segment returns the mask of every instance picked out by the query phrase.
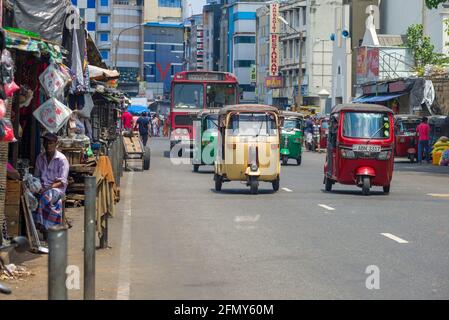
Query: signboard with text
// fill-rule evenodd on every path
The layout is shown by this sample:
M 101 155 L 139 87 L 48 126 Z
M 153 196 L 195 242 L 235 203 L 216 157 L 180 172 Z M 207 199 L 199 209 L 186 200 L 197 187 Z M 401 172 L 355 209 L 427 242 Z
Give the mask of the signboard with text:
M 269 29 L 270 27 L 269 54 L 269 76 L 278 76 L 279 72 L 279 43 L 280 23 L 278 19 L 279 11 L 279 3 L 270 3 L 270 24 Z
M 267 76 L 265 79 L 265 86 L 268 88 L 282 88 L 283 86 L 283 80 L 282 76 Z
M 356 73 L 357 79 L 357 84 L 362 84 L 366 82 L 375 81 L 379 80 L 379 48 L 362 47 L 358 48 Z

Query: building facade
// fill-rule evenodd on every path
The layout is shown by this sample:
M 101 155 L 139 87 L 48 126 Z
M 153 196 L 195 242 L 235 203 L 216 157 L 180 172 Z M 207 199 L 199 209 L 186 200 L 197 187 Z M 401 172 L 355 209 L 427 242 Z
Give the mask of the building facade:
M 255 68 L 256 60 L 256 13 L 257 9 L 265 5 L 262 1 L 247 2 L 237 1 L 229 1 L 228 5 L 223 6 L 222 12 L 220 45 L 220 70 L 233 73 L 237 78 L 242 89 L 241 102 L 256 102 L 255 90 L 256 84 L 251 82 L 251 74 Z
M 183 15 L 183 8 L 184 2 L 181 0 L 144 0 L 145 3 L 144 22 L 157 22 L 165 20 L 173 21 L 174 20 L 178 21 L 182 21 Z
M 211 71 L 219 71 L 220 49 L 220 33 L 221 11 L 222 3 L 210 3 L 210 0 L 208 5 L 203 6 L 203 25 L 204 47 L 204 69 Z
M 184 53 L 184 24 L 180 22 L 152 22 L 146 24 L 144 28 L 144 78 L 147 85 L 147 90 L 151 91 L 151 95 L 159 96 L 163 95 L 166 99 L 170 92 L 170 86 L 173 76 L 178 72 L 182 71 L 183 67 Z
M 186 70 L 204 70 L 204 41 L 203 18 L 203 14 L 199 14 L 193 16 L 189 18 L 190 25 L 188 28 L 189 30 L 185 50 L 185 54 Z

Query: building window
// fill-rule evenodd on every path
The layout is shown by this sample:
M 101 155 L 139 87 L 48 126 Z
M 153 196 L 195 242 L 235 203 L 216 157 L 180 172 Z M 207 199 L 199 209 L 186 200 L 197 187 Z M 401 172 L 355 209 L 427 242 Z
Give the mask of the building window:
M 78 2 L 77 4 L 78 0 L 72 0 L 72 4 L 75 6 L 79 5 L 78 4 Z
M 100 0 L 100 6 L 104 7 L 108 7 L 109 5 L 109 0 Z
M 255 42 L 255 37 L 253 36 L 236 36 L 234 39 L 234 43 L 236 44 L 243 43 L 250 44 L 254 44 Z
M 293 41 L 289 41 L 289 58 L 293 58 Z
M 105 24 L 109 23 L 109 16 L 105 15 L 101 15 L 100 18 L 100 22 L 101 24 Z
M 304 9 L 302 9 L 302 16 L 303 26 L 307 25 L 306 24 L 306 15 L 307 11 Z
M 175 75 L 176 74 L 176 70 L 175 65 L 171 65 L 171 75 Z
M 175 45 L 171 45 L 171 51 L 175 51 L 176 49 L 175 50 Z
M 79 9 L 80 15 L 81 18 L 85 20 L 85 9 Z
M 102 59 L 107 60 L 109 59 L 109 50 L 101 50 L 100 52 Z
M 87 3 L 87 8 L 96 8 L 96 0 L 88 0 Z
M 244 92 L 255 92 L 255 86 L 250 85 L 246 84 L 240 84 L 239 87 L 243 89 Z
M 100 41 L 103 42 L 108 42 L 109 40 L 109 33 L 101 33 L 100 36 Z
M 87 30 L 90 31 L 94 31 L 96 30 L 96 26 L 95 22 L 87 22 Z
M 155 44 L 144 44 L 144 50 L 155 50 Z
M 181 0 L 158 0 L 158 3 L 159 7 L 166 7 L 179 8 L 183 7 L 181 5 Z
M 235 60 L 234 63 L 234 68 L 247 68 L 251 67 L 251 65 L 255 64 L 255 61 L 253 60 Z

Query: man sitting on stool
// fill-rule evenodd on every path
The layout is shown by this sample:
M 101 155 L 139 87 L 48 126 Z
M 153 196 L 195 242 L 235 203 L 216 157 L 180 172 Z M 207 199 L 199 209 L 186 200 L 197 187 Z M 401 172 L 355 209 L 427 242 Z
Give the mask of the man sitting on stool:
M 40 193 L 39 205 L 37 211 L 34 215 L 34 220 L 46 236 L 47 231 L 50 227 L 62 224 L 62 198 L 64 195 L 68 184 L 69 164 L 67 158 L 60 152 L 56 150 L 58 138 L 54 133 L 46 133 L 42 138 L 45 151 L 37 156 L 35 168 L 35 177 L 40 178 L 42 186 Z

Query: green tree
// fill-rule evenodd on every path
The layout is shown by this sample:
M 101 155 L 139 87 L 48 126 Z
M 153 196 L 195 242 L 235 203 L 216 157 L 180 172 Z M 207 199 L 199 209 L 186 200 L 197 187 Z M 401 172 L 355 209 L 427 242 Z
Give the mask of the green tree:
M 426 1 L 426 6 L 430 9 L 436 9 L 440 3 L 441 4 L 444 3 L 449 2 L 449 0 L 426 0 L 425 3 Z
M 417 69 L 421 69 L 426 65 L 435 63 L 437 59 L 437 54 L 434 53 L 434 45 L 431 44 L 430 37 L 424 35 L 423 28 L 422 24 L 415 24 L 408 27 L 406 37 L 407 37 L 406 44 L 411 50 L 414 58 Z

